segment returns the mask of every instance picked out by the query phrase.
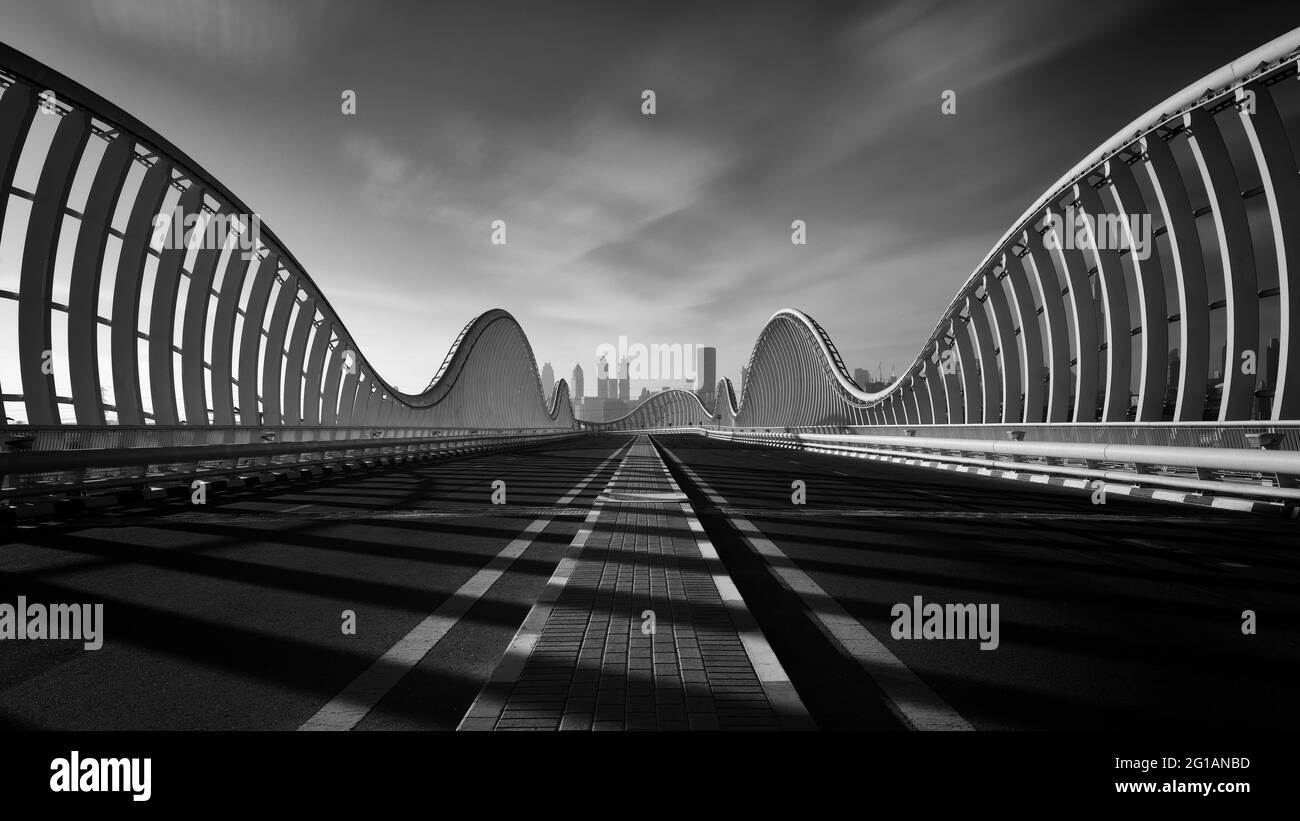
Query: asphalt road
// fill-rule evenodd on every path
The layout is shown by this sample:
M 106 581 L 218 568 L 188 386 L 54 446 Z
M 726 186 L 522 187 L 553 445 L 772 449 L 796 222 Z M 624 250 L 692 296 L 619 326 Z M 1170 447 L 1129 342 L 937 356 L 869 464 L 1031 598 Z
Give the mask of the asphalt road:
M 844 651 L 815 626 L 818 609 L 775 583 L 768 567 L 737 534 L 734 518 L 746 519 L 961 717 L 980 730 L 1023 729 L 1080 730 L 1250 728 L 1295 731 L 1300 725 L 1300 569 L 1295 522 L 1111 497 L 1097 506 L 1086 492 L 843 457 L 741 446 L 688 435 L 656 438 L 729 504 L 724 509 L 707 501 L 696 487 L 689 491 L 702 521 L 821 726 L 885 729 L 902 726 L 895 710 L 883 709 L 876 684 L 860 665 L 844 663 Z M 925 603 L 997 603 L 1000 645 L 981 651 L 976 640 L 893 639 L 893 605 L 913 602 L 916 595 Z M 1244 636 L 1242 612 L 1254 610 L 1258 632 Z M 806 484 L 806 504 L 792 504 L 792 481 Z
M 824 729 L 902 729 L 907 721 L 892 689 L 827 632 L 824 621 L 833 610 L 867 632 L 935 700 L 974 729 L 1299 728 L 1300 572 L 1293 522 L 1113 498 L 1094 506 L 1085 493 L 868 461 L 743 446 L 680 435 L 655 437 L 660 446 L 692 471 L 672 470 L 816 722 Z M 93 652 L 72 641 L 5 641 L 0 647 L 0 729 L 298 729 L 369 671 L 393 665 L 389 654 L 431 617 L 466 597 L 462 587 L 501 562 L 497 555 L 514 543 L 527 547 L 458 614 L 433 648 L 397 672 L 354 729 L 454 729 L 499 660 L 618 461 L 627 436 L 607 436 L 452 461 L 393 466 L 349 475 L 213 493 L 203 507 L 175 501 L 0 532 L 0 602 L 103 602 L 106 644 Z M 978 641 L 893 639 L 891 608 L 919 596 L 927 603 L 998 604 L 999 645 L 980 651 Z M 817 583 L 827 598 L 811 601 L 783 586 L 738 530 L 742 518 L 784 553 L 794 571 Z M 506 482 L 507 504 L 492 505 L 492 482 Z M 1244 610 L 1256 613 L 1257 635 L 1242 635 Z M 806 504 L 791 503 L 794 480 L 806 482 Z M 347 609 L 356 613 L 355 635 L 341 629 Z M 711 502 L 697 478 L 727 503 Z M 555 506 L 579 487 L 570 505 Z
M 79 641 L 7 641 L 0 645 L 0 725 L 7 729 L 296 729 L 439 606 L 552 505 L 587 477 L 595 476 L 567 514 L 554 518 L 424 659 L 378 702 L 356 729 L 454 729 L 511 639 L 616 463 L 604 461 L 626 440 L 594 438 L 537 449 L 434 463 L 418 463 L 334 478 L 211 494 L 203 507 L 178 502 L 9 532 L 0 549 L 0 602 L 103 602 L 106 640 L 103 649 L 86 652 Z M 492 505 L 492 482 L 506 481 L 506 505 Z M 343 634 L 344 610 L 356 613 L 356 635 Z

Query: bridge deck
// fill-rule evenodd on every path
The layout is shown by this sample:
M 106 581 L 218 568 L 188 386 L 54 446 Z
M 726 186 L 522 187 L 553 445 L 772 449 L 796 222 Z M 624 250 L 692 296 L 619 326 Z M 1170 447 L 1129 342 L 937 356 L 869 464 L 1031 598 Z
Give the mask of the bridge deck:
M 801 702 L 705 536 L 688 503 L 648 439 L 640 435 L 631 446 L 498 667 L 460 726 L 467 730 L 768 729 L 812 727 Z

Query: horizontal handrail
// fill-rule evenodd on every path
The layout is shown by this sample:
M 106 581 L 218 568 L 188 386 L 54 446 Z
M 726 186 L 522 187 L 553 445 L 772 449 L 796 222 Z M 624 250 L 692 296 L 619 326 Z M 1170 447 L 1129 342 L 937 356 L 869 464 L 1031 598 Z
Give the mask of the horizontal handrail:
M 493 435 L 479 436 L 409 438 L 397 441 L 368 438 L 336 440 L 195 445 L 161 447 L 101 448 L 60 450 L 16 451 L 0 455 L 0 473 L 29 473 L 99 467 L 116 467 L 273 456 L 294 453 L 311 453 L 341 450 L 369 450 L 400 445 L 444 444 L 464 442 L 527 441 L 566 435 L 557 433 L 548 435 L 512 436 Z
M 248 471 L 294 467 L 286 464 L 255 464 L 259 460 L 288 457 L 302 467 L 332 461 L 390 455 L 435 454 L 457 454 L 520 446 L 580 436 L 577 431 L 561 429 L 542 432 L 494 432 L 449 436 L 409 437 L 389 439 L 371 437 L 301 441 L 216 442 L 212 444 L 17 450 L 0 453 L 0 499 L 11 499 L 43 493 L 93 492 L 125 483 L 168 481 L 181 477 L 217 476 Z M 109 470 L 109 476 L 87 474 Z M 118 470 L 129 472 L 125 476 L 112 473 Z
M 828 434 L 789 434 L 795 441 L 857 445 L 881 445 L 918 450 L 953 451 L 1042 458 L 1070 458 L 1084 461 L 1113 462 L 1231 471 L 1300 474 L 1300 452 L 1286 452 L 1229 448 L 1193 448 L 1173 446 L 1134 446 L 1130 445 L 1051 443 L 921 437 L 849 436 Z
M 710 426 L 685 426 L 645 431 L 666 434 L 692 433 L 730 441 L 858 456 L 908 457 L 1008 471 L 1029 472 L 1183 489 L 1200 493 L 1230 495 L 1300 502 L 1300 452 L 1257 449 L 1036 442 L 1001 439 L 983 439 L 774 431 Z M 1107 465 L 1131 465 L 1133 469 L 1116 469 Z M 1160 471 L 1190 471 L 1184 474 Z

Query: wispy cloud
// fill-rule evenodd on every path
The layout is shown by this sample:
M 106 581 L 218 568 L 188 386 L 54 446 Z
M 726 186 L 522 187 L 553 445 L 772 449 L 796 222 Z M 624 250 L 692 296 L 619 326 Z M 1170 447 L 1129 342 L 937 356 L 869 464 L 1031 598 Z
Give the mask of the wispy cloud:
M 190 2 L 43 0 L 41 5 L 8 3 L 3 37 L 19 32 L 39 55 L 156 126 L 260 211 L 322 286 L 371 360 L 392 382 L 421 383 L 469 316 L 498 305 L 521 319 L 539 355 L 564 375 L 622 332 L 644 340 L 717 344 L 720 373 L 736 376 L 764 320 L 785 305 L 806 309 L 831 332 L 850 366 L 909 361 L 956 289 L 1024 206 L 1111 131 L 1200 72 L 1211 41 L 1228 60 L 1271 36 L 1254 19 L 1184 20 L 1206 43 L 1189 56 L 1184 34 L 1150 25 L 1162 11 L 1149 4 L 1038 2 L 915 0 L 863 4 L 752 1 L 741 4 L 458 3 L 213 0 Z M 358 89 L 359 114 L 344 118 L 337 105 L 341 89 Z M 493 219 L 507 221 L 508 245 L 488 242 Z M 789 243 L 794 218 L 808 222 L 808 245 Z M 958 115 L 941 115 L 939 94 L 956 90 Z M 642 116 L 640 94 L 655 89 L 659 113 Z M 1080 62 L 1086 47 L 1101 45 L 1108 59 Z
M 334 0 L 205 0 L 200 3 L 159 2 L 154 0 L 112 0 L 78 5 L 80 13 L 74 18 L 101 34 L 173 59 L 195 59 L 228 73 L 252 75 L 270 68 L 281 68 L 301 63 L 307 47 L 317 41 L 325 24 L 338 9 Z

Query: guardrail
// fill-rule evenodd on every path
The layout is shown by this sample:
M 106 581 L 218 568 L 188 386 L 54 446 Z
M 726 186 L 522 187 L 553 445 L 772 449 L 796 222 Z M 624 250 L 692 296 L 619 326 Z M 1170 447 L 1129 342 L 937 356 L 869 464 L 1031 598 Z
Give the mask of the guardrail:
M 1146 423 L 1096 423 L 1060 424 L 1044 423 L 901 426 L 860 426 L 824 429 L 802 428 L 801 432 L 841 433 L 882 436 L 915 436 L 963 439 L 998 440 L 1014 439 L 1030 442 L 1133 445 L 1167 447 L 1257 449 L 1260 445 L 1259 436 L 1265 436 L 1270 449 L 1300 451 L 1300 425 L 1279 424 L 1256 420 L 1236 422 Z
M 932 428 L 895 428 L 886 434 L 699 427 L 658 428 L 647 433 L 695 433 L 722 440 L 859 457 L 913 457 L 929 461 L 996 470 L 1080 478 L 1141 487 L 1168 488 L 1208 495 L 1244 498 L 1300 505 L 1300 451 L 1276 449 L 1284 442 L 1296 440 L 1296 427 L 1233 431 L 1231 436 L 1221 436 L 1215 441 L 1231 441 L 1238 436 L 1255 447 L 1192 447 L 1176 445 L 1042 441 L 1030 440 L 1026 426 L 974 426 L 982 428 L 1011 428 L 1003 438 L 915 435 Z M 1118 439 L 1134 434 L 1105 425 Z
M 308 469 L 338 462 L 467 454 L 518 447 L 582 435 L 570 429 L 431 429 L 368 427 L 269 427 L 265 428 L 156 426 L 102 427 L 49 426 L 0 428 L 0 502 L 12 502 L 23 497 L 92 494 L 132 485 L 170 483 L 275 469 Z
M 1203 425 L 1018 425 L 833 427 L 787 430 L 701 426 L 646 428 L 649 433 L 692 433 L 729 441 L 858 457 L 911 459 L 994 470 L 1077 478 L 1300 506 L 1300 426 L 1210 423 Z M 400 460 L 480 453 L 593 434 L 571 429 L 451 429 L 360 427 L 220 427 L 146 426 L 126 427 L 27 426 L 0 428 L 0 504 L 37 496 L 84 496 L 131 486 L 179 483 L 231 475 L 312 469 L 334 463 Z

